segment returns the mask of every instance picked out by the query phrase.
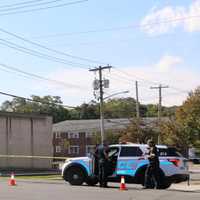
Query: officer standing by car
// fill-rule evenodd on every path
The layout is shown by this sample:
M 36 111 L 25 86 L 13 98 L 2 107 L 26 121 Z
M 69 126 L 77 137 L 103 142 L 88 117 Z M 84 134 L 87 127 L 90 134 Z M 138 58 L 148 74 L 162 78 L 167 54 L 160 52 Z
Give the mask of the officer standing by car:
M 107 175 L 108 159 L 108 146 L 106 142 L 104 140 L 103 144 L 98 145 L 96 152 L 96 153 L 98 160 L 98 175 L 100 186 L 101 187 L 107 187 Z
M 159 174 L 160 168 L 158 152 L 157 148 L 153 140 L 148 140 L 148 142 L 147 142 L 149 146 L 147 154 L 147 157 L 149 161 L 149 163 L 145 172 L 145 178 L 144 187 L 145 189 L 152 188 L 159 188 L 160 183 L 160 179 Z

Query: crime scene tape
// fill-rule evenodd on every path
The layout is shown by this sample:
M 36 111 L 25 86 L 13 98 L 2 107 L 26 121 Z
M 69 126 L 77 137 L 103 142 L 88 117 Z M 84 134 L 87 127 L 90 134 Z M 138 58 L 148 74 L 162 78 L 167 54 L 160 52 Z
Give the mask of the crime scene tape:
M 45 156 L 35 156 L 21 155 L 0 155 L 0 158 L 28 158 L 43 159 L 56 159 L 65 160 L 69 158 L 70 157 L 59 157 Z

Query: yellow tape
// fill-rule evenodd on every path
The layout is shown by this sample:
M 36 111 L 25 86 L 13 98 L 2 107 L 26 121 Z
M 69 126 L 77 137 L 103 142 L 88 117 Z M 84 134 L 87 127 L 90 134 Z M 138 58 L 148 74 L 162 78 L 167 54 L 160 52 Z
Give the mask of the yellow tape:
M 20 155 L 0 155 L 0 158 L 29 158 L 44 159 L 57 159 L 64 160 L 70 158 L 68 157 L 58 157 L 44 156 L 34 156 Z

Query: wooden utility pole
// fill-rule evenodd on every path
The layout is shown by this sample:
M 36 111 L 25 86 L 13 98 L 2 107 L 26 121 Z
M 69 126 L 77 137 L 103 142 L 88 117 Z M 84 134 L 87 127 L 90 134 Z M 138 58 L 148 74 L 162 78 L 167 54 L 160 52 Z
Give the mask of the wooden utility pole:
M 139 98 L 138 87 L 138 83 L 136 80 L 135 84 L 136 90 L 136 115 L 138 121 L 140 117 L 139 104 Z
M 108 65 L 109 66 L 103 66 L 105 67 L 100 66 L 97 68 L 91 69 L 88 71 L 98 72 L 99 74 L 99 85 L 100 99 L 99 97 L 100 101 L 100 122 L 101 138 L 101 142 L 103 145 L 104 139 L 104 132 L 105 134 L 104 125 L 104 109 L 103 102 L 104 96 L 103 98 L 104 93 L 103 91 L 104 85 L 102 77 L 102 71 L 106 69 L 111 69 L 112 67 Z
M 141 135 L 140 122 L 140 111 L 139 106 L 140 108 L 139 101 L 139 96 L 138 87 L 138 83 L 136 80 L 135 84 L 136 94 L 136 122 L 138 134 L 140 136 Z M 140 139 L 138 139 L 138 143 L 142 142 L 140 140 Z
M 169 86 L 163 86 L 160 84 L 159 86 L 155 87 L 150 87 L 150 89 L 158 89 L 159 91 L 159 97 L 158 112 L 158 123 L 159 129 L 158 138 L 157 141 L 159 145 L 160 141 L 160 127 L 161 123 L 162 111 L 162 89 L 167 88 L 169 88 Z

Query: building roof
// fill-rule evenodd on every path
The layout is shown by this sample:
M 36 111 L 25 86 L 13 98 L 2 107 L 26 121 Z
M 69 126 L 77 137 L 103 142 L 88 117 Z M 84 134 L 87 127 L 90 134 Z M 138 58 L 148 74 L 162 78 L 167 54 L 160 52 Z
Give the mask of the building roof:
M 53 132 L 60 132 L 75 131 L 73 132 L 80 131 L 78 132 L 85 131 L 83 132 L 88 131 L 88 132 L 95 131 L 100 131 L 100 120 L 98 119 L 93 119 L 91 120 L 67 120 L 62 122 L 56 123 L 53 126 Z M 124 129 L 130 124 L 132 119 L 124 118 L 121 118 L 117 119 L 106 119 L 104 120 L 104 124 L 105 130 L 120 130 Z M 145 123 L 143 124 L 150 124 L 156 121 L 158 119 L 156 118 L 144 118 L 141 120 Z
M 0 116 L 12 117 L 23 118 L 38 118 L 42 119 L 47 117 L 51 117 L 51 116 L 46 114 L 30 113 L 22 113 L 12 112 L 8 112 L 0 111 Z

